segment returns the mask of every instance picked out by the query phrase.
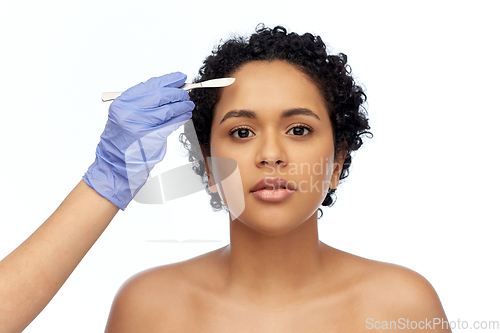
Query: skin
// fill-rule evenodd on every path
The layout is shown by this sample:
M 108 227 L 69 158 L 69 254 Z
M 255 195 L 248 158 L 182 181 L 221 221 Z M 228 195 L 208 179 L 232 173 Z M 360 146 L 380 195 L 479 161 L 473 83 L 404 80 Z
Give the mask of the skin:
M 119 210 L 115 205 L 100 195 L 82 180 L 77 185 L 50 217 L 25 241 L 17 248 L 0 262 L 0 332 L 21 332 L 46 306 L 109 224 Z
M 368 317 L 373 319 L 370 323 L 382 327 L 384 321 L 397 321 L 401 318 L 416 322 L 446 317 L 438 297 L 431 285 L 420 275 L 406 268 L 361 258 L 330 247 L 318 240 L 317 210 L 325 196 L 328 186 L 319 190 L 306 186 L 281 202 L 264 202 L 255 198 L 250 189 L 262 178 L 279 176 L 298 185 L 325 182 L 331 188 L 337 187 L 344 153 L 335 154 L 332 130 L 322 95 L 310 78 L 291 64 L 279 61 L 259 61 L 245 64 L 230 76 L 237 79 L 233 85 L 223 88 L 220 100 L 215 109 L 211 137 L 211 155 L 235 159 L 240 171 L 246 210 L 236 218 L 230 213 L 230 245 L 187 261 L 155 268 L 134 276 L 124 284 L 115 299 L 105 332 L 347 332 L 367 331 Z M 302 114 L 280 119 L 282 111 L 298 108 L 311 110 L 318 118 Z M 220 123 L 228 113 L 237 110 L 255 111 L 255 118 L 232 117 Z M 298 172 L 292 168 L 303 163 L 322 166 L 321 172 Z M 292 130 L 299 125 L 308 125 L 313 131 Z M 209 176 L 211 190 L 216 191 L 214 176 Z M 243 125 L 250 131 L 231 132 Z M 235 189 L 229 186 L 223 189 L 227 196 Z M 451 332 L 439 327 L 431 332 Z
M 326 195 L 328 187 L 311 190 L 310 184 L 326 182 L 332 188 L 337 186 L 342 163 L 339 157 L 335 165 L 333 135 L 327 110 L 319 91 L 306 75 L 285 63 L 256 62 L 243 67 L 232 76 L 239 82 L 223 90 L 220 101 L 216 108 L 212 127 L 211 148 L 213 156 L 231 157 L 236 160 L 242 176 L 246 209 L 238 219 L 230 219 L 231 229 L 231 245 L 224 250 L 222 255 L 228 266 L 228 287 L 237 294 L 252 290 L 248 296 L 270 305 L 286 304 L 303 293 L 308 293 L 308 287 L 324 279 L 324 270 L 322 266 L 323 254 L 317 231 L 317 210 Z M 265 202 L 255 198 L 250 192 L 254 185 L 264 177 L 281 177 L 295 185 L 302 185 L 292 196 L 281 202 Z M 232 117 L 219 124 L 224 115 L 231 110 L 251 110 L 256 112 L 256 119 L 241 117 Z M 320 118 L 308 115 L 296 115 L 289 118 L 280 119 L 281 111 L 302 108 L 310 110 Z M 253 133 L 246 138 L 239 138 L 244 132 L 228 134 L 231 130 L 245 125 Z M 308 125 L 315 132 L 303 131 L 298 135 L 294 135 L 293 128 L 298 125 Z M 301 164 L 322 166 L 317 168 L 331 172 L 307 172 L 307 168 L 300 169 Z M 264 164 L 266 160 L 284 162 L 278 165 L 272 162 Z M 288 172 L 295 166 L 295 172 Z

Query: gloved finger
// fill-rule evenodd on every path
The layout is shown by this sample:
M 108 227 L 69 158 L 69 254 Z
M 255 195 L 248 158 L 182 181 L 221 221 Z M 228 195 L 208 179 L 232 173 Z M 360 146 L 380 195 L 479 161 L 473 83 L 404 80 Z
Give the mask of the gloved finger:
M 189 100 L 189 93 L 182 89 L 166 87 L 161 87 L 142 97 L 140 103 L 140 109 L 148 109 L 157 108 L 162 106 L 168 104 L 181 101 L 185 101 Z
M 177 88 L 181 86 L 186 82 L 187 76 L 181 72 L 176 72 L 168 74 L 158 77 L 160 87 L 166 87 Z
M 168 122 L 174 118 L 186 113 L 190 113 L 194 109 L 195 105 L 192 101 L 184 101 L 168 104 L 156 109 L 152 109 L 146 113 L 142 113 L 145 117 L 140 121 L 151 126 L 158 126 Z
M 192 118 L 192 112 L 188 112 L 178 115 L 178 116 L 171 119 L 167 122 L 161 126 L 158 127 L 159 133 L 160 131 L 163 135 L 165 139 L 174 131 L 184 124 Z
M 195 104 L 191 101 L 183 101 L 185 102 L 180 102 L 169 105 L 171 107 L 169 111 L 171 111 L 166 113 L 166 117 L 164 118 L 164 122 L 171 121 L 175 118 L 183 115 L 187 113 L 191 114 L 189 117 L 190 119 L 192 114 L 193 108 L 194 110 Z
M 122 93 L 120 97 L 126 98 L 130 98 L 143 95 L 155 90 L 156 89 L 162 87 L 180 87 L 185 81 L 187 77 L 186 75 L 180 72 L 173 72 L 175 73 L 166 74 L 162 76 L 158 77 L 153 77 L 146 81 L 138 84 L 126 90 Z

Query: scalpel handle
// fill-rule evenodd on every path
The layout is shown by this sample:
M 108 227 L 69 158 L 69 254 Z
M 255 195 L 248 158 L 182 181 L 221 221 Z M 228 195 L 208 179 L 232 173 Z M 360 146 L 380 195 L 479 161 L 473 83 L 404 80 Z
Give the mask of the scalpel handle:
M 106 92 L 102 93 L 101 98 L 103 102 L 105 102 L 113 100 L 120 96 L 123 92 L 124 91 L 119 91 L 121 92 Z
M 103 102 L 105 102 L 113 100 L 120 96 L 123 92 L 124 91 L 119 91 L 121 92 L 106 92 L 102 93 L 101 98 Z M 190 90 L 192 89 L 201 87 L 201 83 L 185 83 L 180 87 L 178 88 L 185 90 Z

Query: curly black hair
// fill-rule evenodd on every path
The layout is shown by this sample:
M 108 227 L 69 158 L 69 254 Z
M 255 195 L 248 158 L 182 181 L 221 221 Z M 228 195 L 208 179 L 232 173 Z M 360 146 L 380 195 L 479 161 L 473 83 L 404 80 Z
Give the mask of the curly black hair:
M 288 33 L 284 27 L 278 26 L 272 29 L 259 24 L 254 34 L 247 38 L 242 36 L 234 37 L 215 47 L 211 54 L 204 61 L 195 82 L 230 76 L 235 71 L 248 62 L 262 60 L 266 61 L 279 60 L 288 62 L 311 77 L 323 93 L 328 109 L 336 149 L 335 156 L 342 150 L 346 153 L 340 179 L 344 179 L 348 176 L 352 158 L 351 153 L 360 148 L 363 142 L 362 135 L 372 137 L 364 104 L 366 96 L 362 88 L 354 82 L 346 54 L 328 55 L 325 45 L 320 36 L 315 36 L 310 33 L 299 35 L 295 33 Z M 201 178 L 207 192 L 211 197 L 210 203 L 215 212 L 223 208 L 228 211 L 218 193 L 212 193 L 208 187 L 208 178 L 203 158 L 198 151 L 191 148 L 191 143 L 198 138 L 200 146 L 206 156 L 211 156 L 210 145 L 211 129 L 214 109 L 220 97 L 220 88 L 191 90 L 190 99 L 196 104 L 192 117 L 193 128 L 189 121 L 179 139 L 189 153 L 189 161 L 193 162 L 193 169 Z M 335 202 L 332 197 L 337 189 L 330 189 L 321 205 L 331 207 Z

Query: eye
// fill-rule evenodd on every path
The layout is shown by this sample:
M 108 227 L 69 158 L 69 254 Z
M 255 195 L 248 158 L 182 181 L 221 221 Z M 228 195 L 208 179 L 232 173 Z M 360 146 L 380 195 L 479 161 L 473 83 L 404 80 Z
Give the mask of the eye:
M 299 126 L 295 126 L 288 131 L 288 132 L 293 131 L 294 136 L 304 136 L 308 134 L 304 134 L 304 130 L 305 130 L 312 133 L 313 131 L 311 127 L 304 125 L 297 125 Z
M 252 133 L 249 128 L 245 127 L 242 126 L 234 129 L 230 131 L 229 135 L 232 136 L 233 136 L 234 133 L 238 133 L 240 139 L 241 138 L 245 138 L 249 137 L 249 134 Z

